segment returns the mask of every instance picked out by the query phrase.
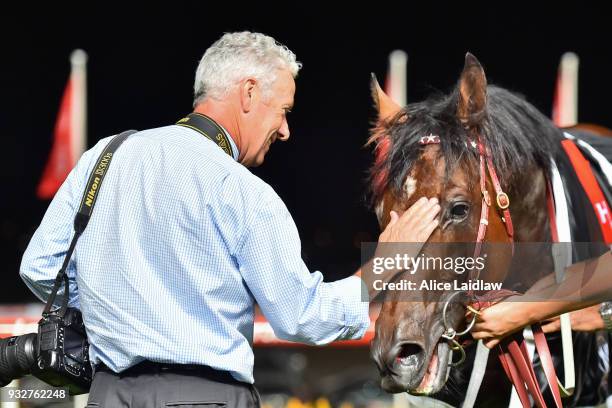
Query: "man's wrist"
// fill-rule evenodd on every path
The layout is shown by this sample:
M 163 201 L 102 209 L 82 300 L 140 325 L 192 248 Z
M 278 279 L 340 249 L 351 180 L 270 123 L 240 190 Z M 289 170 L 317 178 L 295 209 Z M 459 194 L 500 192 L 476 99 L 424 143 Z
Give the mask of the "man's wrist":
M 548 319 L 552 316 L 556 315 L 555 311 L 551 311 L 548 303 L 545 302 L 543 303 L 533 301 L 529 301 L 525 303 L 527 305 L 525 313 L 526 324 L 524 325 L 529 325 L 541 322 L 542 321 Z
M 603 321 L 603 327 L 608 331 L 612 331 L 612 302 L 608 301 L 601 303 L 601 304 L 599 308 L 599 313 Z

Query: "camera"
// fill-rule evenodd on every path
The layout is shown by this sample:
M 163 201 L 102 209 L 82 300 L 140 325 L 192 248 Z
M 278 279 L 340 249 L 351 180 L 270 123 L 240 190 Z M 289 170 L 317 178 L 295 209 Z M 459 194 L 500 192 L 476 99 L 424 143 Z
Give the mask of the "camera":
M 95 202 L 95 194 L 99 190 L 113 155 L 117 148 L 136 130 L 122 132 L 114 138 L 102 152 L 96 163 L 94 173 L 97 177 L 90 177 L 74 221 L 75 232 L 46 304 L 42 317 L 38 324 L 38 334 L 32 333 L 0 340 L 0 388 L 8 385 L 12 380 L 30 374 L 53 386 L 60 387 L 67 387 L 71 396 L 88 392 L 91 385 L 93 371 L 89 357 L 89 345 L 81 312 L 77 309 L 68 307 L 70 285 L 66 271 L 77 241 L 85 229 L 91 216 Z M 52 311 L 55 299 L 61 284 L 66 285 L 61 307 Z
M 14 379 L 30 374 L 53 386 L 60 387 L 67 387 L 70 394 L 75 395 L 86 393 L 90 388 L 92 377 L 92 369 L 89 358 L 89 346 L 81 313 L 78 309 L 68 307 L 64 314 L 54 311 L 44 315 L 38 324 L 38 333 L 31 333 L 20 336 L 15 336 L 0 340 L 0 387 L 6 386 Z

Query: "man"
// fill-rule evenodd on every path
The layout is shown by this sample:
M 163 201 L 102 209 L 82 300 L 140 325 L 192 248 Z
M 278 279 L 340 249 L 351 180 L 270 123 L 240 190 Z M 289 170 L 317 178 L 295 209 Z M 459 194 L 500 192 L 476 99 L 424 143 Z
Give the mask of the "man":
M 138 132 L 127 139 L 113 157 L 97 199 L 94 215 L 79 241 L 69 267 L 71 306 L 81 308 L 91 346 L 91 360 L 97 367 L 90 394 L 90 404 L 118 408 L 132 401 L 133 406 L 151 406 L 216 403 L 231 406 L 255 406 L 258 402 L 254 390 L 252 345 L 254 306 L 257 302 L 279 338 L 314 344 L 361 337 L 369 325 L 368 304 L 361 301 L 361 281 L 356 276 L 325 284 L 321 272 L 310 273 L 300 257 L 300 242 L 296 227 L 286 207 L 271 187 L 248 171 L 245 166 L 259 166 L 275 140 L 286 141 L 290 135 L 286 114 L 293 106 L 296 76 L 301 66 L 291 51 L 263 34 L 245 32 L 226 34 L 206 51 L 196 72 L 194 112 L 175 125 Z M 89 172 L 108 141 L 108 137 L 84 154 L 52 202 L 22 259 L 21 275 L 29 286 L 42 300 L 47 297 L 72 235 L 72 224 Z M 391 225 L 379 236 L 381 241 L 425 241 L 436 226 L 435 217 L 440 207 L 432 200 L 423 199 L 400 217 L 393 212 Z

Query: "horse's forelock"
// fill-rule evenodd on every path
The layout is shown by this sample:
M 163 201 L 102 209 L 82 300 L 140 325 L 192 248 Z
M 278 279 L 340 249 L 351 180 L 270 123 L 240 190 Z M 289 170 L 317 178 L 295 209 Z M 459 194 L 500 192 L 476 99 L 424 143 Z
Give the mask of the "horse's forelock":
M 404 179 L 419 158 L 423 148 L 419 143 L 422 136 L 432 133 L 440 136 L 440 144 L 439 155 L 448 163 L 464 163 L 464 168 L 477 167 L 479 158 L 469 140 L 474 136 L 464 129 L 463 124 L 456 118 L 457 91 L 449 95 L 433 97 L 425 101 L 408 105 L 400 116 L 411 120 L 396 120 L 375 128 L 370 142 L 376 142 L 375 161 L 370 170 L 370 190 L 373 204 L 378 203 L 387 190 L 392 190 L 397 197 L 401 191 Z M 486 144 L 490 147 L 493 161 L 505 188 L 513 182 L 513 176 L 523 173 L 526 167 L 533 164 L 548 169 L 549 157 L 555 153 L 553 144 L 558 136 L 558 131 L 551 122 L 521 97 L 501 88 L 488 86 L 487 114 L 479 131 Z M 447 172 L 455 166 L 447 166 Z
M 421 154 L 423 146 L 420 145 L 420 138 L 425 135 L 431 133 L 437 134 L 439 127 L 434 119 L 428 116 L 428 111 L 425 106 L 427 102 L 410 105 L 389 121 L 377 124 L 372 133 L 368 143 L 377 143 L 374 153 L 375 159 L 370 171 L 370 189 L 372 196 L 372 204 L 376 205 L 380 201 L 387 190 L 391 189 L 396 197 L 401 197 L 403 186 L 403 181 Z

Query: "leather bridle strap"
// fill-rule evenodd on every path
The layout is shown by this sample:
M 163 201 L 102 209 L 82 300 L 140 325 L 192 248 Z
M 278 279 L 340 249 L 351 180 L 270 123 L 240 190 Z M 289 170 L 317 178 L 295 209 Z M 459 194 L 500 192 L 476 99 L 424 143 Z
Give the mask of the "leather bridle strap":
M 531 326 L 534 338 L 535 345 L 550 389 L 554 399 L 556 407 L 562 407 L 561 397 L 558 385 L 556 372 L 546 338 L 539 323 L 536 323 Z
M 499 346 L 499 359 L 508 377 L 514 385 L 520 400 L 524 406 L 531 406 L 529 395 L 532 396 L 537 406 L 545 408 L 546 405 L 523 338 L 519 344 L 515 338 L 507 338 Z M 512 250 L 514 254 L 514 230 L 511 215 L 509 209 L 510 201 L 508 195 L 503 191 L 489 152 L 479 135 L 477 144 L 473 143 L 478 150 L 479 160 L 480 186 L 482 197 L 481 213 L 476 241 L 474 257 L 479 257 L 487 231 L 491 199 L 486 184 L 488 170 L 496 197 L 497 207 L 501 210 L 506 232 L 512 244 Z M 561 400 L 556 381 L 556 374 L 546 339 L 539 325 L 535 324 L 533 328 L 535 342 L 542 365 L 557 408 L 561 408 Z M 421 145 L 441 143 L 439 137 L 430 136 L 421 139 Z M 499 293 L 488 293 L 490 299 L 493 296 L 501 299 L 509 295 L 501 292 Z M 490 301 L 476 303 L 490 305 Z M 473 294 L 470 290 L 468 296 L 473 298 Z
M 481 214 L 479 222 L 479 228 L 477 234 L 474 255 L 475 258 L 479 256 L 486 234 L 489 216 L 489 209 L 491 206 L 491 198 L 486 185 L 487 175 L 487 170 L 492 182 L 496 195 L 496 202 L 497 206 L 502 212 L 501 218 L 504 223 L 507 234 L 512 244 L 512 249 L 514 253 L 514 230 L 511 215 L 509 210 L 510 200 L 508 196 L 503 190 L 492 161 L 490 152 L 479 135 L 471 141 L 472 146 L 478 150 L 479 158 L 479 170 L 480 186 L 482 197 Z M 419 143 L 425 146 L 431 144 L 440 144 L 440 137 L 436 135 L 430 134 L 421 138 Z
M 524 339 L 520 339 L 520 345 L 516 338 L 508 338 L 498 345 L 500 361 L 508 377 L 513 384 L 523 406 L 532 406 L 528 395 L 531 395 L 536 405 L 542 408 L 546 406 Z M 491 155 L 479 135 L 477 145 L 479 157 L 480 186 L 482 197 L 481 213 L 475 249 L 475 257 L 479 256 L 485 238 L 488 225 L 489 211 L 491 204 L 491 199 L 486 186 L 487 169 L 496 195 L 496 203 L 502 214 L 501 218 L 504 223 L 507 234 L 512 244 L 512 250 L 514 254 L 514 230 L 511 215 L 509 209 L 510 201 L 508 196 L 503 190 L 492 161 Z M 557 385 L 557 379 L 551 355 L 544 335 L 538 323 L 532 326 L 535 343 L 549 387 L 552 393 L 557 408 L 562 406 L 560 394 Z M 500 298 L 507 297 L 499 293 Z M 552 203 L 548 203 L 550 211 Z
M 506 231 L 512 245 L 512 251 L 514 254 L 514 230 L 511 216 L 509 208 L 510 200 L 508 196 L 503 190 L 491 158 L 490 152 L 485 145 L 479 135 L 477 146 L 479 157 L 480 186 L 482 197 L 481 213 L 475 248 L 474 257 L 478 257 L 480 253 L 488 225 L 489 213 L 489 209 L 492 203 L 490 195 L 486 186 L 487 174 L 487 169 L 496 195 L 496 202 L 497 206 L 502 212 L 501 218 L 505 225 Z
M 523 406 L 527 407 L 531 406 L 529 395 L 533 397 L 536 406 L 542 408 L 546 407 L 543 397 L 527 352 L 523 342 L 520 346 L 518 342 L 515 338 L 507 338 L 498 346 L 499 350 L 499 358 L 501 363 L 512 382 Z
M 538 407 L 547 408 L 524 340 L 518 333 L 503 340 L 498 346 L 498 357 L 504 370 L 514 387 L 523 406 L 530 406 L 529 396 L 531 396 Z M 556 408 L 561 408 L 562 404 L 555 369 L 545 336 L 539 324 L 532 324 L 532 330 L 536 348 L 550 389 L 552 393 Z M 495 302 L 485 301 L 474 304 L 480 311 Z M 499 300 L 508 297 L 506 293 L 500 292 Z
M 524 407 L 530 407 L 531 403 L 529 397 L 530 394 L 534 396 L 534 400 L 537 406 L 541 408 L 545 407 L 540 389 L 527 352 L 524 346 L 520 348 L 516 339 L 518 335 L 515 334 L 502 340 L 497 347 L 499 360 L 508 378 L 513 385 L 521 402 Z M 487 293 L 488 299 L 474 303 L 473 306 L 480 311 L 508 297 L 508 293 L 501 291 L 497 294 Z
M 479 162 L 480 176 L 480 185 L 482 197 L 481 212 L 479 223 L 479 228 L 477 234 L 474 254 L 474 258 L 477 258 L 480 254 L 486 233 L 488 224 L 489 210 L 491 203 L 490 196 L 486 186 L 486 171 L 484 155 L 480 152 Z
M 507 234 L 513 242 L 514 230 L 512 221 L 509 209 L 510 201 L 508 195 L 503 191 L 494 167 L 492 161 L 490 154 L 488 154 L 484 157 L 486 157 L 487 166 L 493 185 L 496 195 L 496 203 L 498 207 L 502 212 L 503 215 L 502 220 L 505 225 Z
M 530 406 L 529 395 L 531 395 L 537 406 L 544 408 L 546 407 L 545 401 L 529 356 L 524 339 L 521 339 L 519 344 L 518 336 L 504 340 L 498 347 L 500 362 L 514 386 L 517 392 L 519 398 L 523 406 Z M 562 408 L 562 403 L 560 393 L 557 384 L 557 378 L 549 348 L 544 334 L 539 324 L 534 324 L 532 327 L 536 348 L 550 389 L 555 403 L 555 407 Z
M 529 396 L 531 395 L 536 405 L 541 408 L 547 408 L 533 368 L 523 339 L 516 341 L 520 337 L 516 335 L 502 340 L 502 342 L 497 346 L 498 352 L 498 357 L 502 367 L 515 389 L 521 403 L 525 407 L 529 407 L 531 404 Z M 486 302 L 488 307 L 492 302 Z

